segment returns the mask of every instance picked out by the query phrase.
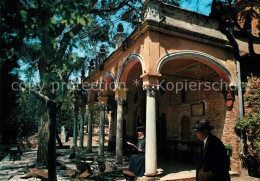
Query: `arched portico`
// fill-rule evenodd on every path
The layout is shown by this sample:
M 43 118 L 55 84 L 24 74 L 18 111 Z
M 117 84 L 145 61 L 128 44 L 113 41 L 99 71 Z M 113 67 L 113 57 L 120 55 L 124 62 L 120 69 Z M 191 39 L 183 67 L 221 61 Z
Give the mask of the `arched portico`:
M 97 98 L 99 93 L 98 92 L 98 86 L 96 82 L 93 82 L 90 87 L 90 90 L 88 90 L 88 121 L 88 135 L 87 146 L 87 150 L 88 152 L 92 152 L 92 135 L 93 127 L 92 129 L 93 122 L 95 102 L 97 102 Z
M 123 144 L 130 138 L 132 142 L 135 135 L 135 130 L 137 123 L 136 124 L 137 119 L 136 114 L 133 113 L 141 114 L 141 111 L 137 109 L 140 108 L 141 103 L 140 99 L 142 96 L 142 90 L 141 88 L 142 84 L 140 76 L 144 73 L 144 62 L 142 58 L 139 54 L 132 53 L 124 60 L 120 67 L 117 75 L 116 84 L 116 89 L 115 98 L 117 102 L 117 118 L 116 151 L 116 163 L 122 163 L 123 148 Z
M 197 119 L 208 119 L 215 129 L 211 132 L 222 140 L 226 140 L 227 125 L 230 119 L 237 119 L 229 117 L 229 115 L 237 112 L 236 107 L 229 111 L 226 105 L 226 101 L 227 87 L 234 86 L 237 84 L 233 74 L 233 70 L 228 67 L 229 63 L 224 60 L 220 60 L 204 52 L 189 50 L 180 50 L 168 54 L 162 57 L 156 67 L 156 73 L 163 75 L 159 78 L 159 82 L 164 81 L 165 85 L 159 87 L 166 90 L 164 91 L 158 91 L 156 98 L 159 104 L 156 104 L 156 108 L 160 114 L 166 112 L 166 135 L 167 144 L 177 145 L 181 145 L 174 148 L 168 148 L 177 153 L 181 152 L 185 162 L 185 158 L 191 158 L 191 167 L 197 159 L 196 156 L 198 149 L 196 135 L 191 129 Z M 159 164 L 162 159 L 163 161 L 163 156 L 158 155 Z M 172 160 L 179 160 L 173 156 Z M 224 142 L 227 146 L 230 142 Z M 223 82 L 224 87 L 221 86 Z M 185 125 L 184 129 L 181 128 Z M 196 85 L 193 87 L 190 85 Z
M 140 63 L 141 64 L 142 74 L 145 72 L 145 67 L 143 58 L 138 54 L 134 53 L 131 54 L 125 59 L 120 68 L 116 79 L 116 88 L 120 87 L 120 82 L 126 82 L 128 72 L 138 63 Z
M 112 88 L 114 87 L 108 87 L 106 86 L 105 88 L 105 85 L 113 82 L 115 85 L 116 79 L 116 78 L 114 74 L 110 72 L 108 72 L 103 76 L 101 84 L 101 89 L 107 91 L 107 89 Z
M 194 60 L 198 61 L 207 65 L 216 71 L 223 80 L 230 83 L 230 85 L 234 86 L 235 84 L 235 80 L 233 75 L 229 69 L 222 63 L 216 58 L 210 55 L 199 51 L 189 50 L 180 50 L 182 51 L 178 51 L 170 53 L 161 58 L 157 66 L 156 71 L 158 73 L 160 73 L 163 65 L 168 61 L 170 60 L 177 59 L 185 58 L 188 59 L 190 58 Z
M 116 114 L 117 104 L 115 98 L 115 81 L 116 79 L 114 74 L 110 72 L 108 72 L 103 76 L 101 84 L 101 95 L 107 97 L 107 109 L 106 109 L 108 114 L 106 115 L 109 117 L 107 117 L 109 125 L 108 127 L 109 131 L 108 138 L 108 150 L 113 151 L 114 151 L 116 144 L 116 122 L 115 117 L 116 119 L 115 112 Z

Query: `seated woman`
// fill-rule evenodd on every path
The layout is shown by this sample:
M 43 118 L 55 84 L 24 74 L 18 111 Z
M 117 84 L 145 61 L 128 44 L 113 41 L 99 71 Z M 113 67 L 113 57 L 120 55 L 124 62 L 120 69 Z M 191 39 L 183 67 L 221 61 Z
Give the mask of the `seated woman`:
M 144 175 L 145 169 L 145 144 L 144 131 L 144 127 L 139 127 L 137 128 L 138 136 L 138 141 L 136 145 L 136 146 L 131 143 L 127 143 L 134 149 L 135 153 L 131 156 L 130 161 L 129 170 L 134 173 L 136 177 L 141 177 Z

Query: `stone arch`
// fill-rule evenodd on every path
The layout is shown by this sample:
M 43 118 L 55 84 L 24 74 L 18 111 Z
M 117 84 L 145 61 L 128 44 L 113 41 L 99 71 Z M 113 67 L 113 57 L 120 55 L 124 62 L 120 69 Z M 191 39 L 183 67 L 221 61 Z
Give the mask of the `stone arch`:
M 144 62 L 142 58 L 139 54 L 133 53 L 129 55 L 124 61 L 119 70 L 116 81 L 116 87 L 117 89 L 120 85 L 118 84 L 120 84 L 120 80 L 124 70 L 125 70 L 125 69 L 127 65 L 128 64 L 133 61 L 136 60 L 141 64 L 142 70 L 142 74 L 144 73 L 144 69 L 145 67 Z
M 208 54 L 202 52 L 191 50 L 183 50 L 179 51 L 176 51 L 172 53 L 168 54 L 163 57 L 162 57 L 157 66 L 156 71 L 159 74 L 163 66 L 167 61 L 179 58 L 195 58 L 202 63 L 203 63 L 209 66 L 215 70 L 220 76 L 224 80 L 228 82 L 229 82 L 230 87 L 232 84 L 232 86 L 236 85 L 234 77 L 230 70 L 221 62 L 216 58 Z
M 115 75 L 113 73 L 109 72 L 107 72 L 103 77 L 101 84 L 101 87 L 100 87 L 102 90 L 106 80 L 111 77 L 112 81 L 111 79 L 111 83 L 113 81 L 115 84 L 116 79 Z
M 101 85 L 101 88 L 104 82 L 108 77 L 112 77 L 113 80 L 116 81 L 116 78 L 114 74 L 110 72 L 107 72 L 103 77 Z

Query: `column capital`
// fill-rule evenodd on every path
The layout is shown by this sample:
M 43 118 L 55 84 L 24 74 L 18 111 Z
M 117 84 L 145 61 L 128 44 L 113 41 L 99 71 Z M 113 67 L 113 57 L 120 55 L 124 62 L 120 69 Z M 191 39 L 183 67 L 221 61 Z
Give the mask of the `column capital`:
M 126 99 L 127 97 L 127 93 L 128 89 L 126 88 L 119 88 L 115 89 L 115 99 L 117 100 L 118 99 L 122 99 L 120 98 Z
M 123 102 L 127 99 L 125 98 L 115 98 L 115 100 L 120 104 L 118 105 L 123 105 Z
M 147 86 L 143 86 L 143 90 L 144 88 L 147 92 L 147 95 L 150 97 L 154 97 L 155 96 L 157 91 L 158 91 L 158 86 L 154 85 L 145 85 Z
M 89 102 L 88 105 L 88 109 L 94 109 L 94 102 Z
M 146 89 L 147 91 L 147 95 L 151 97 L 151 96 L 155 96 L 155 94 L 159 87 L 158 86 L 158 80 L 161 75 L 162 74 L 156 73 L 146 73 L 140 76 L 143 80 L 143 89 Z
M 151 87 L 157 86 L 159 77 L 162 75 L 158 73 L 146 73 L 140 76 L 143 80 L 143 87 L 145 90 L 147 86 L 148 87 L 153 86 Z
M 107 104 L 107 101 L 108 97 L 99 96 L 98 98 L 99 102 L 99 104 L 103 105 Z
M 81 112 L 85 112 L 86 110 L 86 105 L 82 106 L 81 105 L 80 110 Z
M 106 109 L 106 108 L 105 104 L 100 104 L 99 109 L 100 107 L 100 111 L 105 111 Z

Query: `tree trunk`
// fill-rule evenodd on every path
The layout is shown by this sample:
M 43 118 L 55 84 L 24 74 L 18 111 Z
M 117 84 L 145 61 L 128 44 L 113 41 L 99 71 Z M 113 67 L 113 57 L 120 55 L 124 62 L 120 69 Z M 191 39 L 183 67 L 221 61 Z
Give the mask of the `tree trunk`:
M 56 170 L 56 114 L 57 112 L 56 107 L 56 103 L 52 101 L 49 101 L 47 105 L 48 109 L 49 121 L 49 130 L 48 130 L 50 134 L 48 142 L 48 180 L 51 181 L 57 181 Z
M 42 107 L 42 116 L 39 122 L 38 135 L 38 141 L 37 162 L 37 167 L 47 167 L 48 169 L 48 180 L 51 181 L 55 181 L 57 180 L 56 173 L 56 111 L 56 105 L 53 101 L 48 101 L 47 106 Z
M 38 124 L 38 142 L 37 159 L 37 167 L 47 167 L 48 163 L 48 137 L 49 137 L 48 133 L 49 121 L 48 116 L 48 112 L 47 107 L 43 106 L 41 110 L 42 110 L 41 115 L 41 117 Z

